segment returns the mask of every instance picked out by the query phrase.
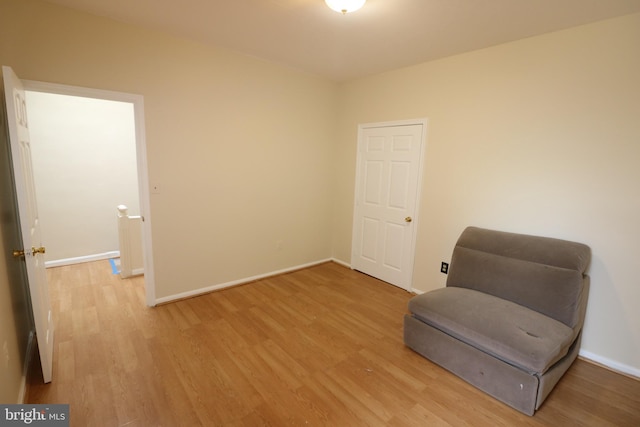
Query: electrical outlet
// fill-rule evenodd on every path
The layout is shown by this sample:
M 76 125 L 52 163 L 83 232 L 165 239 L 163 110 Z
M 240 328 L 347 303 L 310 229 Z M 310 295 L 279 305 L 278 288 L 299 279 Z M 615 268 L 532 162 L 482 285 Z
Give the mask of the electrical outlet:
M 448 274 L 449 263 L 443 262 L 441 264 L 441 272 L 445 274 Z

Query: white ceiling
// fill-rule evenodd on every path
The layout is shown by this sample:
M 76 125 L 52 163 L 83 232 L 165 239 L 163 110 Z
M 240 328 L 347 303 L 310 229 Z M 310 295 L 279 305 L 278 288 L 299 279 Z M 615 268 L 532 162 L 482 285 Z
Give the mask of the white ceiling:
M 376 73 L 557 30 L 640 11 L 640 0 L 369 0 L 360 11 L 344 15 L 331 11 L 322 0 L 46 0 L 55 3 L 121 21 L 159 30 L 205 43 L 230 49 L 340 81 Z

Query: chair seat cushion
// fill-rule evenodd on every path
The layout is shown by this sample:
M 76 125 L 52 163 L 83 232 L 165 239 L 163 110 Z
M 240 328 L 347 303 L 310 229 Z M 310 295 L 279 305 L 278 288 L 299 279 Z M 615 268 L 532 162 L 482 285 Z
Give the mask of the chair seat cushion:
M 533 374 L 542 374 L 566 354 L 575 336 L 574 331 L 563 323 L 525 307 L 503 299 L 467 288 L 445 287 L 412 298 L 409 303 L 409 310 L 415 318 L 439 330 L 505 362 Z

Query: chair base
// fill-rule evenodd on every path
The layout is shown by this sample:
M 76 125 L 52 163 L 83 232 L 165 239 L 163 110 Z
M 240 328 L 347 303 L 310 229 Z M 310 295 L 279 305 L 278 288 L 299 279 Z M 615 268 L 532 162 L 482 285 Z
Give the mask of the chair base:
M 407 346 L 421 355 L 446 369 L 481 390 L 517 410 L 530 416 L 534 414 L 578 355 L 580 336 L 573 343 L 567 355 L 541 376 L 531 374 L 506 363 L 415 318 L 407 313 L 404 319 L 404 341 Z

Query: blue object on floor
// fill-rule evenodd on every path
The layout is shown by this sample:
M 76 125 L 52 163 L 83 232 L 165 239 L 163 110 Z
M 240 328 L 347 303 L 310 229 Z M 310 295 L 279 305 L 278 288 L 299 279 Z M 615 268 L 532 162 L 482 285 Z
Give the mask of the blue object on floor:
M 109 261 L 111 265 L 113 274 L 118 274 L 120 273 L 119 268 L 119 262 L 117 264 L 115 258 L 111 258 L 113 259 L 109 259 Z M 119 261 L 119 259 L 117 260 Z

